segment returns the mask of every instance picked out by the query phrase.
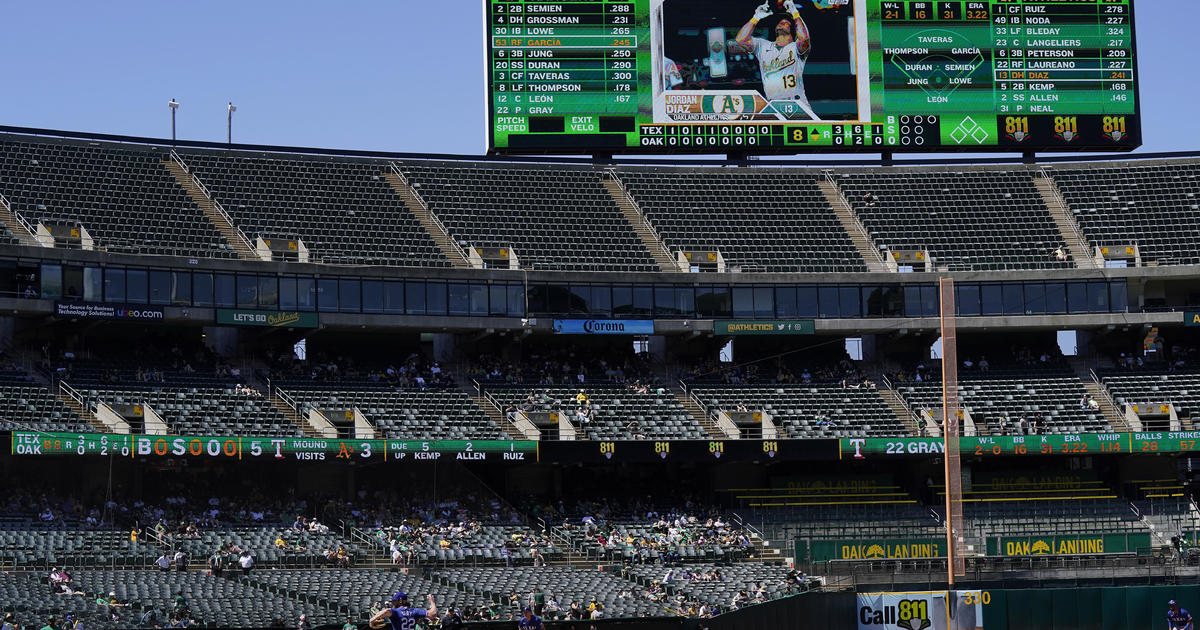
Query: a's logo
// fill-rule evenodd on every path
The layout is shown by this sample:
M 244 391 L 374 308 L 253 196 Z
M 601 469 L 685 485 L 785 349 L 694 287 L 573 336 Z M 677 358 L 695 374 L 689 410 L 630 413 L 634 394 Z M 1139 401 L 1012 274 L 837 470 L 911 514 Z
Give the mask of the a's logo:
M 853 459 L 863 459 L 865 458 L 862 452 L 862 448 L 865 443 L 865 439 L 861 438 L 855 438 L 850 440 L 850 444 L 854 449 Z

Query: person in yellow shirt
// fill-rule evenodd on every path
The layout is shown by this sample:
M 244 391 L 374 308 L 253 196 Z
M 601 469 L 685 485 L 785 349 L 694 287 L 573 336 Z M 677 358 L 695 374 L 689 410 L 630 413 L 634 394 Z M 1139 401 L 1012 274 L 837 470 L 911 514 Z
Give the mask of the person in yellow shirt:
M 283 549 L 287 549 L 287 544 L 285 540 L 280 536 L 275 539 L 274 544 L 278 548 Z

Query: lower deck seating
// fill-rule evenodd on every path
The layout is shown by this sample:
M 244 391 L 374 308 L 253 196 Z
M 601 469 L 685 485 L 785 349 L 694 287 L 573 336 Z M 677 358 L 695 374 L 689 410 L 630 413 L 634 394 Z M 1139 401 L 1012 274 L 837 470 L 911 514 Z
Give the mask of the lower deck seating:
M 432 579 L 446 585 L 451 585 L 489 600 L 506 601 L 511 592 L 526 596 L 532 588 L 540 588 L 549 596 L 556 597 L 564 609 L 570 606 L 570 601 L 579 601 L 585 608 L 593 596 L 604 606 L 606 618 L 631 617 L 644 615 L 661 616 L 665 614 L 660 604 L 641 598 L 621 598 L 621 591 L 631 590 L 633 586 L 629 581 L 604 571 L 553 566 L 542 567 L 471 567 L 442 569 L 432 572 Z
M 830 384 L 808 384 L 804 385 L 697 387 L 692 390 L 712 414 L 718 410 L 732 411 L 740 404 L 745 404 L 750 411 L 767 411 L 783 434 L 779 437 L 796 438 L 891 436 L 907 435 L 908 431 L 876 390 L 872 388 L 848 388 Z

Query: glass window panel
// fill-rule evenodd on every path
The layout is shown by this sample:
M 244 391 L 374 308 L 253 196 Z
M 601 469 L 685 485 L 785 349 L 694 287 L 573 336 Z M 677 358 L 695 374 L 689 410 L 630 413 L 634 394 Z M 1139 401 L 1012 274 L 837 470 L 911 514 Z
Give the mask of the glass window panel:
M 903 286 L 904 298 L 904 316 L 909 317 L 919 317 L 922 313 L 921 287 L 917 286 Z
M 1067 310 L 1066 287 L 1064 283 L 1048 282 L 1045 286 L 1046 313 L 1051 314 L 1056 314 L 1065 313 Z
M 1008 315 L 1020 315 L 1024 313 L 1023 290 L 1022 285 L 1017 283 L 1003 284 L 1004 313 Z
M 809 285 L 807 286 L 800 286 L 796 288 L 797 296 L 797 316 L 801 317 L 814 318 L 818 316 L 818 294 L 817 287 Z
M 691 317 L 695 315 L 695 295 L 694 288 L 689 286 L 675 286 L 676 304 L 679 314 L 684 316 Z
M 883 314 L 883 299 L 882 288 L 877 286 L 866 286 L 861 288 L 862 302 L 867 317 L 881 317 Z
M 654 302 L 653 287 L 649 286 L 635 286 L 633 289 L 633 315 L 652 315 Z
M 303 311 L 315 311 L 317 307 L 317 286 L 314 278 L 297 278 L 297 294 L 298 310 Z
M 425 309 L 427 315 L 443 315 L 447 313 L 446 294 L 446 283 L 438 281 L 427 281 L 426 300 Z
M 211 307 L 214 302 L 214 284 L 213 275 L 208 273 L 195 273 L 192 275 L 193 281 L 193 304 L 198 307 Z
M 1023 285 L 1025 302 L 1025 314 L 1033 315 L 1046 313 L 1046 289 L 1044 284 L 1040 282 L 1034 283 L 1027 283 Z
M 937 286 L 931 285 L 922 287 L 923 316 L 932 317 L 940 316 L 940 298 Z
M 448 311 L 450 315 L 468 315 L 470 310 L 468 284 L 450 283 L 448 287 L 449 296 Z
M 980 312 L 984 315 L 994 315 L 1003 314 L 1003 290 L 1000 284 L 986 284 L 981 286 L 980 293 L 982 307 Z
M 571 285 L 569 299 L 568 312 L 572 314 L 586 314 L 590 312 L 592 287 L 588 285 Z
M 733 287 L 732 291 L 733 299 L 733 317 L 738 318 L 750 318 L 754 317 L 754 293 L 752 287 Z
M 548 309 L 552 314 L 563 315 L 570 313 L 570 293 L 567 285 L 555 284 L 550 284 L 548 287 Z
M 904 295 L 901 287 L 897 286 L 883 287 L 883 315 L 886 317 L 903 317 L 904 311 Z
M 171 303 L 172 291 L 171 293 L 172 277 L 172 272 L 165 270 L 153 270 L 149 272 L 149 303 L 157 305 L 166 305 Z
M 754 317 L 760 319 L 771 319 L 775 317 L 774 302 L 774 288 L 768 286 L 764 287 L 754 287 Z
M 405 281 L 405 312 L 410 315 L 425 315 L 426 291 L 425 283 L 422 281 L 410 281 Z
M 41 264 L 39 294 L 41 298 L 48 299 L 58 299 L 62 296 L 63 286 L 63 270 L 61 265 Z
M 391 314 L 403 314 L 405 301 L 404 282 L 400 281 L 386 281 L 384 284 L 384 312 Z
M 104 276 L 104 294 L 106 302 L 125 302 L 125 269 L 105 269 Z
M 1127 293 L 1128 287 L 1126 280 L 1116 280 L 1109 283 L 1110 299 L 1110 311 L 1120 313 L 1127 312 L 1128 308 L 1128 297 Z
M 712 302 L 714 306 L 713 316 L 718 317 L 732 317 L 732 298 L 729 286 L 714 286 L 712 290 Z
M 318 305 L 318 310 L 324 312 L 336 312 L 338 304 L 338 284 L 337 279 L 325 278 L 317 279 Z
M 524 287 L 519 284 L 510 284 L 508 287 L 508 294 L 507 315 L 517 317 L 525 317 L 524 309 L 525 291 Z
M 794 318 L 799 316 L 796 301 L 796 287 L 792 286 L 785 287 L 774 287 L 776 312 L 779 318 Z
M 595 315 L 607 317 L 612 315 L 612 288 L 608 285 L 591 286 L 591 305 L 590 312 Z
M 488 303 L 489 287 L 485 284 L 472 284 L 470 287 L 470 314 L 474 316 L 488 316 Z
M 1105 281 L 1088 282 L 1088 302 L 1090 312 L 1097 313 L 1109 312 L 1109 304 L 1108 283 Z
M 655 301 L 655 315 L 665 316 L 676 315 L 679 313 L 675 303 L 674 288 L 671 286 L 660 286 L 654 287 Z
M 543 314 L 548 313 L 548 289 L 546 285 L 542 284 L 533 284 L 528 286 L 528 309 L 531 314 Z
M 258 295 L 259 299 L 259 306 L 272 309 L 278 308 L 279 294 L 278 284 L 279 280 L 277 276 L 259 276 L 258 286 L 259 285 Z
M 63 272 L 63 295 L 65 299 L 72 300 L 78 300 L 84 295 L 84 270 L 80 267 L 66 267 Z
M 257 297 L 258 289 L 258 284 L 257 277 L 253 275 L 239 274 L 237 277 L 237 304 L 238 308 L 243 308 L 252 309 L 257 307 L 258 303 Z
M 287 311 L 295 310 L 297 307 L 297 293 L 296 278 L 292 277 L 285 277 L 280 279 L 279 286 L 279 309 Z
M 841 317 L 862 317 L 860 299 L 861 293 L 858 287 L 839 287 L 839 304 Z
M 702 317 L 707 317 L 712 316 L 714 310 L 713 299 L 713 292 L 712 287 L 704 286 L 696 288 L 695 294 L 696 296 L 696 307 L 698 315 Z
M 367 313 L 379 313 L 383 312 L 383 282 L 380 280 L 362 280 L 362 312 Z
M 357 313 L 361 310 L 361 281 L 356 279 L 339 279 L 339 309 L 342 312 Z
M 973 284 L 961 284 L 956 286 L 956 298 L 957 314 L 960 316 L 976 316 L 980 314 L 980 289 L 979 285 Z
M 836 318 L 840 316 L 839 297 L 838 286 L 823 285 L 818 287 L 818 313 L 820 318 Z
M 130 303 L 145 304 L 148 299 L 148 292 L 147 288 L 148 274 L 146 270 L 127 270 L 126 275 L 126 301 Z
M 172 305 L 189 306 L 192 304 L 192 276 L 191 272 L 185 271 L 174 271 L 172 274 Z
M 507 315 L 507 304 L 508 286 L 501 284 L 494 284 L 489 287 L 489 315 L 496 316 L 503 316 Z
M 235 307 L 236 303 L 235 298 L 235 277 L 231 274 L 214 274 L 214 305 L 218 307 L 231 308 Z
M 1067 284 L 1068 313 L 1085 313 L 1089 311 L 1087 283 L 1083 282 L 1072 282 Z

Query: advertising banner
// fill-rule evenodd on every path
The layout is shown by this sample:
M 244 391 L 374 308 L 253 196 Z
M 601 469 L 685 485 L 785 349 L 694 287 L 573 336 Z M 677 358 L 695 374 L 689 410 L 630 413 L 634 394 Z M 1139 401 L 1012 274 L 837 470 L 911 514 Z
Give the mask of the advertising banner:
M 858 593 L 858 630 L 983 630 L 982 606 L 986 604 L 984 594 L 977 590 L 963 591 L 942 591 L 875 593 Z
M 565 334 L 610 335 L 647 335 L 655 333 L 653 320 L 630 320 L 554 319 L 554 329 L 556 333 Z
M 237 309 L 217 309 L 217 323 L 223 325 L 257 326 L 268 327 L 316 328 L 318 324 L 318 314 L 310 312 L 285 311 L 287 312 Z
M 718 335 L 811 335 L 815 333 L 815 325 L 813 320 L 716 320 L 714 324 L 714 333 Z
M 165 313 L 161 307 L 142 305 L 132 305 L 109 303 L 71 302 L 55 302 L 55 314 L 61 317 L 67 317 L 83 319 L 104 319 L 138 321 L 162 321 Z

